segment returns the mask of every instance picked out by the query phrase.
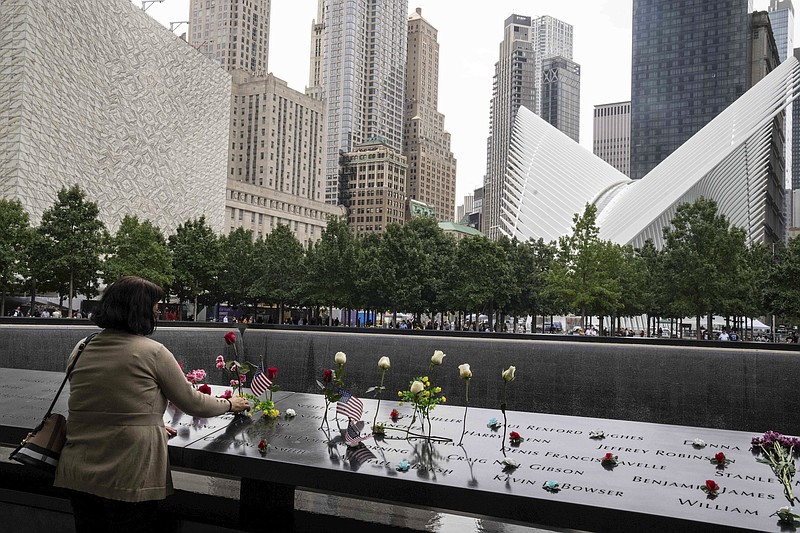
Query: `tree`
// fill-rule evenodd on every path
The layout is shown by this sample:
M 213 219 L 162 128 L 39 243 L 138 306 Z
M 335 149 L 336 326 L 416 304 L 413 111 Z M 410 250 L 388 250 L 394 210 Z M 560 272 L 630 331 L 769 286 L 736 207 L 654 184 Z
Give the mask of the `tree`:
M 172 258 L 162 231 L 148 220 L 140 221 L 136 215 L 125 215 L 115 235 L 110 239 L 109 248 L 109 254 L 104 263 L 104 278 L 108 283 L 127 275 L 135 275 L 148 280 L 162 287 L 169 287 L 174 280 Z
M 196 219 L 187 221 L 176 228 L 176 232 L 168 237 L 168 245 L 173 257 L 174 283 L 174 292 L 182 299 L 189 299 L 194 301 L 194 318 L 196 322 L 198 301 L 201 295 L 211 290 L 217 282 L 222 262 L 222 255 L 219 239 L 205 221 L 205 216 Z
M 433 217 L 417 217 L 402 225 L 390 224 L 381 242 L 381 263 L 383 270 L 385 288 L 392 308 L 414 312 L 418 319 L 422 312 L 432 312 L 444 306 L 445 291 L 444 282 L 446 272 L 450 269 L 454 244 L 451 238 L 444 234 Z
M 253 240 L 253 231 L 238 227 L 228 235 L 219 238 L 220 252 L 220 265 L 218 279 L 219 290 L 220 294 L 216 295 L 220 301 L 224 301 L 235 307 L 246 304 L 252 297 L 255 284 L 260 275 L 266 270 L 266 265 L 257 258 L 256 245 Z
M 505 287 L 511 286 L 512 280 L 512 272 L 504 251 L 498 242 L 489 240 L 485 237 L 466 237 L 458 242 L 455 254 L 455 267 L 449 281 L 452 287 L 451 292 L 455 304 L 464 310 L 473 310 L 479 313 L 486 309 L 491 321 L 491 312 L 495 304 L 505 304 L 505 301 L 498 301 L 498 295 L 502 295 Z
M 356 247 L 354 237 L 347 224 L 346 219 L 339 217 L 329 217 L 326 227 L 323 231 L 320 239 L 307 251 L 307 284 L 310 299 L 316 303 L 334 307 L 341 307 L 349 305 L 352 299 L 355 286 L 355 279 L 353 274 L 356 257 Z M 332 321 L 331 315 L 328 321 Z
M 46 263 L 50 276 L 44 283 L 68 298 L 69 317 L 72 317 L 72 300 L 78 286 L 82 293 L 89 297 L 97 293 L 101 267 L 101 255 L 105 250 L 107 235 L 104 223 L 98 219 L 99 209 L 95 202 L 87 201 L 85 193 L 76 185 L 68 189 L 62 188 L 58 193 L 56 202 L 43 213 L 41 223 L 38 229 L 43 245 L 39 251 L 43 255 L 36 259 Z
M 264 239 L 264 254 L 265 264 L 259 269 L 260 275 L 253 287 L 253 292 L 266 301 L 276 303 L 279 311 L 278 323 L 282 322 L 285 303 L 296 304 L 300 300 L 303 277 L 301 268 L 304 263 L 304 248 L 287 225 L 280 224 Z
M 732 289 L 739 285 L 742 258 L 744 253 L 744 231 L 731 226 L 724 215 L 718 215 L 716 202 L 701 197 L 692 204 L 685 203 L 678 206 L 670 227 L 664 229 L 665 240 L 663 270 L 668 282 L 668 290 L 672 296 L 671 301 L 672 316 L 696 316 L 696 332 L 700 339 L 700 317 L 705 314 L 711 317 L 715 310 L 723 311 L 730 308 L 732 300 L 742 295 L 731 296 Z
M 651 239 L 647 239 L 642 248 L 638 251 L 638 255 L 641 260 L 642 275 L 640 299 L 644 312 L 648 314 L 648 329 L 651 318 L 655 319 L 666 315 L 668 292 L 666 288 L 662 262 L 663 253 L 657 249 Z M 658 326 L 654 322 L 653 328 L 654 332 Z
M 357 251 L 355 288 L 358 300 L 354 303 L 360 308 L 379 310 L 385 310 L 390 308 L 390 299 L 386 296 L 385 279 L 388 266 L 383 264 L 381 251 L 383 234 L 369 233 L 358 241 Z
M 584 328 L 587 316 L 596 314 L 600 315 L 621 307 L 621 289 L 618 278 L 614 272 L 614 265 L 620 265 L 620 253 L 611 243 L 599 241 L 599 229 L 596 224 L 597 207 L 593 204 L 587 204 L 583 214 L 575 214 L 573 220 L 573 232 L 571 236 L 564 236 L 559 239 L 559 249 L 557 259 L 548 274 L 548 279 L 557 295 L 557 300 L 568 309 L 581 314 Z
M 797 282 L 800 277 L 800 238 L 793 237 L 783 251 L 779 249 L 777 255 L 779 259 L 775 266 L 775 270 L 771 277 L 773 290 L 772 296 L 774 308 L 783 318 L 796 322 L 800 319 L 800 287 Z
M 8 200 L 0 198 L 0 247 L 0 316 L 5 316 L 5 300 L 6 294 L 15 290 L 21 283 L 27 274 L 26 249 L 31 239 L 31 230 L 28 216 L 19 200 Z

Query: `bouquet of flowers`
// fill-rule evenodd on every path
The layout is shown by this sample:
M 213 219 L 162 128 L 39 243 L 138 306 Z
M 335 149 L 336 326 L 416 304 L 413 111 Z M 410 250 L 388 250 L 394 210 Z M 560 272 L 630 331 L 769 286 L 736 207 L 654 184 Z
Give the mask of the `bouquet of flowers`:
M 428 376 L 418 376 L 410 381 L 408 389 L 397 392 L 402 401 L 411 403 L 414 407 L 414 412 L 411 422 L 406 431 L 407 437 L 410 433 L 410 429 L 416 421 L 417 413 L 419 413 L 422 429 L 422 435 L 415 435 L 424 437 L 431 440 L 431 431 L 430 412 L 437 404 L 446 402 L 446 397 L 442 395 L 442 391 L 441 387 L 432 385 Z M 442 364 L 443 358 L 447 355 L 437 349 L 431 359 L 430 366 L 431 371 Z M 427 437 L 425 434 L 425 423 L 427 420 Z
M 257 411 L 261 412 L 264 418 L 271 420 L 278 418 L 280 415 L 280 411 L 276 409 L 273 401 L 269 399 L 261 400 L 256 396 L 249 394 L 244 394 L 244 397 L 250 401 L 251 411 L 247 414 L 251 416 L 251 412 Z
M 197 369 L 191 371 L 186 374 L 187 381 L 192 384 L 196 389 L 198 383 L 206 378 L 206 374 L 205 370 L 201 369 Z
M 239 352 L 237 346 L 237 340 L 235 332 L 229 332 L 224 335 L 225 342 L 228 346 L 232 346 L 235 358 L 226 362 L 221 354 L 216 357 L 216 367 L 221 369 L 224 368 L 231 374 L 230 386 L 237 390 L 237 396 L 243 396 L 242 388 L 247 379 L 247 375 L 255 366 L 246 361 L 242 362 L 239 361 Z
M 792 492 L 792 479 L 795 472 L 795 466 L 794 455 L 800 451 L 800 439 L 783 435 L 774 431 L 767 431 L 762 437 L 753 437 L 751 442 L 753 450 L 762 453 L 763 457 L 756 460 L 759 462 L 770 465 L 775 475 L 783 485 L 785 496 L 790 503 L 794 503 L 795 498 Z

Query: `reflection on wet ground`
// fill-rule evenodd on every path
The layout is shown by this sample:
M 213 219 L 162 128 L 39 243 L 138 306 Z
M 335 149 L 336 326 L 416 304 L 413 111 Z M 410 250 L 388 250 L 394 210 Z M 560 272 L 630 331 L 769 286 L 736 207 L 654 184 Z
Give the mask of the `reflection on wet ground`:
M 477 518 L 401 506 L 378 504 L 372 502 L 320 493 L 296 490 L 295 505 L 296 510 L 319 514 L 372 522 L 378 525 L 389 525 L 414 531 L 425 531 L 439 533 L 547 533 L 551 532 L 572 533 L 581 533 L 574 530 L 530 527 Z M 176 488 L 193 492 L 234 499 L 238 499 L 240 484 L 235 480 L 191 474 L 173 470 L 173 479 Z

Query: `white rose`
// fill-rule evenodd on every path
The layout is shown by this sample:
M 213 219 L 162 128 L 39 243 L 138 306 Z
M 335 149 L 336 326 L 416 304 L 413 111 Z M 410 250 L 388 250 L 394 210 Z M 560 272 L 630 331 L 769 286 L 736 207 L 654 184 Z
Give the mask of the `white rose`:
M 410 393 L 415 396 L 422 392 L 424 388 L 424 386 L 422 382 L 418 381 L 414 381 L 411 386 L 410 389 Z
M 285 411 L 285 414 L 286 418 L 291 418 L 296 416 L 296 412 L 292 409 L 290 408 Z
M 441 365 L 446 354 L 445 354 L 440 350 L 436 350 L 433 355 L 431 359 L 431 364 L 434 365 Z
M 502 378 L 503 378 L 505 382 L 510 382 L 514 380 L 515 378 L 515 370 L 516 370 L 515 366 L 508 366 L 510 367 L 506 370 L 502 372 Z
M 335 354 L 335 356 L 334 360 L 336 364 L 343 365 L 346 363 L 346 355 L 345 353 L 340 351 Z
M 706 446 L 706 443 L 701 439 L 697 438 L 693 440 L 693 446 L 700 448 L 702 448 Z
M 384 356 L 379 359 L 378 363 L 378 367 L 383 370 L 388 370 L 390 367 L 390 359 L 386 356 Z
M 459 365 L 459 374 L 462 379 L 469 379 L 472 377 L 472 373 L 470 369 L 470 365 L 466 363 Z

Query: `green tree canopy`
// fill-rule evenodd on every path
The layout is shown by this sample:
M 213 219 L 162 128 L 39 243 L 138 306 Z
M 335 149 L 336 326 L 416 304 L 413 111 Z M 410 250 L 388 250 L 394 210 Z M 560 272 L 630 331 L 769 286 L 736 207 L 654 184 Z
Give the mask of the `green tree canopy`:
M 15 290 L 21 285 L 25 277 L 29 275 L 27 270 L 26 251 L 31 241 L 31 229 L 29 223 L 29 217 L 19 200 L 9 200 L 0 198 L 0 251 L 0 316 L 5 316 L 5 298 L 6 294 Z
M 663 275 L 667 278 L 671 299 L 672 316 L 695 316 L 698 338 L 700 334 L 700 320 L 702 315 L 711 315 L 715 312 L 723 314 L 732 309 L 732 302 L 742 294 L 736 289 L 740 282 L 740 271 L 744 253 L 744 231 L 731 226 L 726 217 L 717 213 L 716 202 L 701 197 L 693 203 L 679 205 L 670 227 L 664 229 L 665 243 L 663 261 Z
M 47 287 L 67 296 L 71 317 L 72 311 L 72 299 L 77 290 L 89 297 L 96 295 L 101 271 L 101 255 L 105 250 L 107 235 L 103 222 L 99 220 L 99 210 L 97 204 L 86 199 L 86 194 L 75 184 L 68 189 L 64 188 L 59 191 L 55 203 L 43 213 L 41 223 L 38 229 L 41 247 L 38 251 L 39 256 L 36 260 L 46 262 L 50 279 L 40 281 Z
M 253 286 L 253 293 L 265 301 L 278 304 L 279 308 L 279 323 L 283 316 L 283 307 L 287 304 L 295 304 L 300 301 L 303 282 L 304 248 L 287 225 L 279 224 L 264 240 L 263 257 L 264 263 L 259 269 L 260 275 Z
M 197 305 L 200 295 L 212 290 L 218 282 L 218 278 L 223 258 L 219 239 L 205 221 L 205 216 L 197 219 L 189 220 L 177 227 L 175 233 L 169 236 L 168 245 L 173 257 L 174 285 L 174 292 L 182 299 L 193 299 L 195 304 L 194 309 L 194 319 L 197 319 Z
M 162 231 L 148 220 L 140 221 L 136 215 L 125 215 L 115 235 L 110 239 L 109 252 L 104 263 L 104 279 L 108 283 L 127 275 L 135 275 L 149 280 L 162 287 L 167 287 L 172 284 L 174 277 L 172 271 L 172 258 Z

